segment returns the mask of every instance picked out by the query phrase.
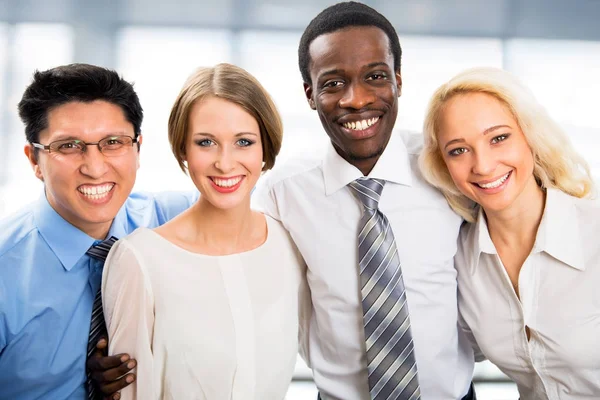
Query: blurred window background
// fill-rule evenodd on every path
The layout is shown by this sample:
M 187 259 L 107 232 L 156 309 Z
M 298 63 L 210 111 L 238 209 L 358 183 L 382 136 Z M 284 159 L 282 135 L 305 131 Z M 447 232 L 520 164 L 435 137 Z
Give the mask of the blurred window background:
M 335 1 L 247 0 L 193 1 L 125 0 L 6 0 L 0 2 L 0 218 L 40 196 L 42 185 L 35 178 L 23 153 L 24 135 L 16 106 L 34 71 L 72 62 L 87 62 L 117 69 L 128 80 L 134 82 L 145 112 L 141 164 L 136 185 L 137 190 L 190 190 L 193 184 L 179 169 L 171 154 L 167 139 L 167 121 L 171 106 L 185 79 L 195 68 L 225 61 L 238 64 L 254 74 L 272 95 L 282 115 L 285 128 L 284 144 L 278 163 L 305 152 L 321 151 L 328 141 L 317 116 L 307 105 L 297 64 L 297 48 L 301 33 L 312 17 Z M 395 1 L 372 0 L 367 2 L 385 15 L 397 29 L 403 49 L 402 71 L 403 83 L 397 127 L 419 131 L 427 102 L 435 88 L 463 69 L 483 65 L 501 67 L 512 71 L 528 85 L 557 121 L 566 129 L 575 145 L 591 165 L 595 179 L 600 175 L 600 122 L 598 118 L 600 85 L 600 2 L 591 0 L 417 0 Z M 476 367 L 477 396 L 483 400 L 517 399 L 516 388 L 497 370 L 487 362 Z M 299 359 L 296 377 L 290 388 L 288 400 L 311 399 L 317 394 L 309 370 Z

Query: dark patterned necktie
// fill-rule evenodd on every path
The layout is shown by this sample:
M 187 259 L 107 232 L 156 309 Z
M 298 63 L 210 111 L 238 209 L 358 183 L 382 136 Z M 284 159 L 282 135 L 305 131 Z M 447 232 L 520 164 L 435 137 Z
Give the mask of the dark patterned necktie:
M 405 288 L 397 249 L 390 223 L 378 207 L 385 180 L 361 178 L 349 184 L 355 196 L 364 205 L 363 214 L 359 225 L 358 246 L 364 329 L 366 342 L 368 381 L 371 399 L 376 400 L 417 400 L 421 398 Z
M 90 331 L 89 333 L 87 357 L 89 358 L 93 353 L 97 343 L 100 338 L 107 335 L 107 329 L 105 323 L 102 305 L 101 288 L 99 288 L 94 301 L 91 317 Z M 103 262 L 105 261 L 110 250 L 113 245 L 118 239 L 111 236 L 111 237 L 89 248 L 86 254 L 91 257 L 99 260 Z M 88 399 L 93 400 L 98 400 L 102 399 L 102 395 L 97 391 L 88 370 L 87 375 L 87 379 Z

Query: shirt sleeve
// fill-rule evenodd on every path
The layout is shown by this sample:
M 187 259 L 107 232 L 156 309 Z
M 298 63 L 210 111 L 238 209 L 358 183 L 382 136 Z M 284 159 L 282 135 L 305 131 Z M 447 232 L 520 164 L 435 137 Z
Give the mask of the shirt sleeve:
M 0 277 L 0 358 L 3 353 L 3 351 L 7 344 L 6 312 L 8 308 L 8 298 L 7 294 L 8 292 L 4 284 L 4 277 Z
M 459 312 L 458 320 L 459 326 L 471 345 L 472 349 L 474 353 L 475 361 L 478 362 L 486 361 L 486 357 L 480 349 L 474 336 L 471 330 L 468 325 Z
M 266 177 L 261 179 L 252 194 L 252 207 L 278 221 L 282 222 L 278 207 L 276 194 L 269 182 L 268 178 Z
M 298 259 L 301 266 L 300 281 L 298 296 L 298 307 L 299 329 L 298 333 L 299 353 L 306 364 L 310 367 L 309 346 L 310 340 L 309 342 L 310 327 L 312 316 L 312 302 L 310 288 L 307 281 L 306 264 L 303 258 L 298 250 L 296 250 Z
M 154 322 L 154 302 L 150 279 L 147 273 L 141 264 L 135 248 L 125 240 L 120 240 L 113 247 L 105 263 L 102 282 L 102 297 L 105 318 L 109 336 L 109 355 L 126 353 L 138 361 L 135 371 L 137 378 L 131 385 L 121 391 L 121 400 L 144 399 L 151 399 L 156 398 L 153 392 L 153 358 L 152 349 Z
M 302 255 L 295 244 L 293 244 L 301 271 L 300 282 L 298 294 L 298 317 L 299 329 L 298 333 L 299 353 L 307 365 L 310 367 L 310 353 L 309 344 L 310 326 L 312 319 L 312 312 L 313 308 L 310 287 L 307 280 L 307 266 Z M 253 193 L 252 203 L 253 207 L 272 218 L 277 220 L 283 223 L 279 209 L 276 193 L 274 189 L 270 184 L 268 178 L 260 181 Z
M 191 191 L 189 192 L 164 192 L 155 194 L 154 198 L 156 206 L 156 210 L 159 217 L 160 225 L 170 220 L 181 213 L 186 210 L 198 200 L 200 195 L 198 191 Z

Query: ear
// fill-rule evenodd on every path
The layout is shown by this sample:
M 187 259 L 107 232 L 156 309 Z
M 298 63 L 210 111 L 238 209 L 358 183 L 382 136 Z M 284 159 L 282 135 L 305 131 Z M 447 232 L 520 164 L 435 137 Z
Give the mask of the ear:
M 395 73 L 396 81 L 398 96 L 399 98 L 402 94 L 402 81 L 401 72 L 399 68 Z
M 187 147 L 187 143 L 184 143 L 181 147 L 181 157 L 182 161 L 187 162 L 187 151 L 186 153 Z
M 29 142 L 24 147 L 24 153 L 28 159 L 29 162 L 33 170 L 36 177 L 43 182 L 44 181 L 43 176 L 37 157 L 35 149 Z
M 136 165 L 137 163 L 137 169 L 139 169 L 140 165 L 140 151 L 143 140 L 143 138 L 142 134 L 140 134 L 138 135 L 137 146 L 137 155 L 136 153 L 137 160 Z
M 316 106 L 315 102 L 313 98 L 313 93 L 312 86 L 306 83 L 304 83 L 304 90 L 308 103 L 311 108 L 311 109 L 316 110 Z

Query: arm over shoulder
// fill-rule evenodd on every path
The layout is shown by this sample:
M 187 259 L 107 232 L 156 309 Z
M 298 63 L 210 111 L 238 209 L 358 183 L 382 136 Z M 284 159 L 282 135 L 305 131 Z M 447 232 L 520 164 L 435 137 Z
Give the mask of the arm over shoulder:
M 125 239 L 114 245 L 105 263 L 102 282 L 102 294 L 104 313 L 109 336 L 109 354 L 127 353 L 137 360 L 136 374 L 137 378 L 134 383 L 122 390 L 121 399 L 148 399 L 155 398 L 153 391 L 153 360 L 152 349 L 154 322 L 154 301 L 150 279 L 134 246 Z
M 252 206 L 266 215 L 278 221 L 281 221 L 281 217 L 279 212 L 276 195 L 273 189 L 272 184 L 268 178 L 261 179 L 261 180 L 252 194 Z

